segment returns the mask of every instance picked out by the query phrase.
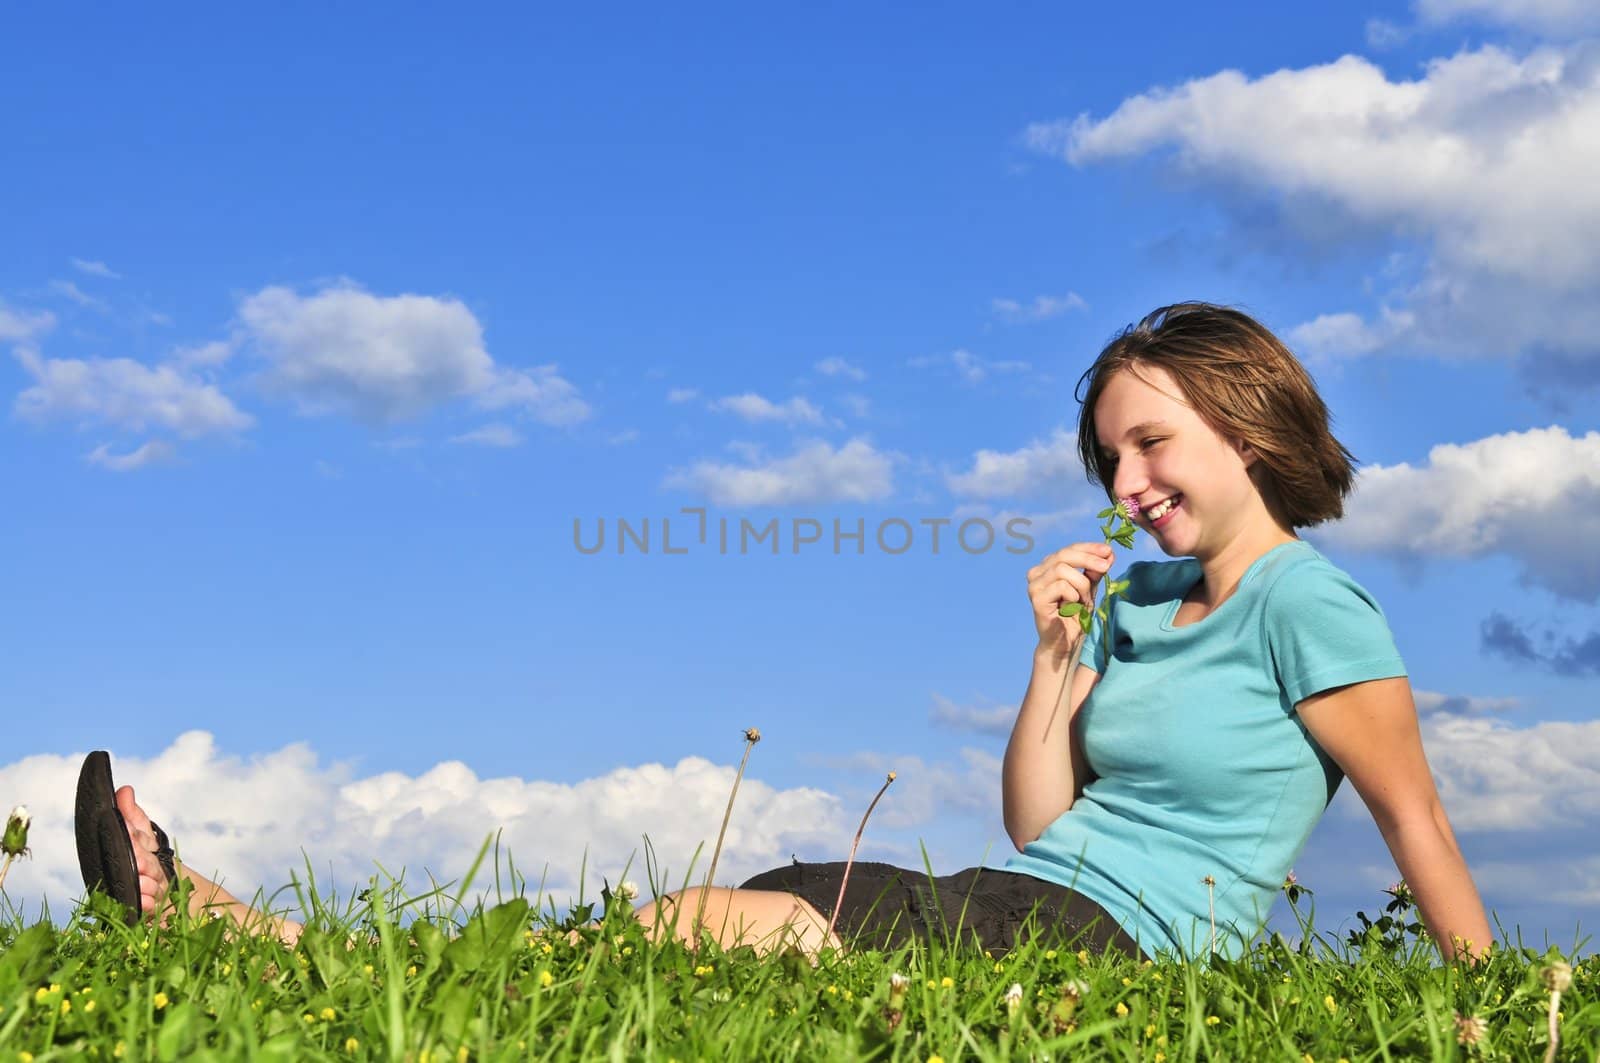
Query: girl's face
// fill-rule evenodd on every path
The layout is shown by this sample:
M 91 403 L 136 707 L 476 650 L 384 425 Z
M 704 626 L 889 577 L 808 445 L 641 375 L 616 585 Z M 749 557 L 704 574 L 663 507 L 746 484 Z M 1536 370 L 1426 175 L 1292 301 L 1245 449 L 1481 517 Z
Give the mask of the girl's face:
M 1247 468 L 1256 459 L 1250 448 L 1225 440 L 1184 401 L 1178 385 L 1164 369 L 1141 365 L 1136 372 L 1119 371 L 1107 381 L 1094 409 L 1096 435 L 1103 452 L 1116 459 L 1112 487 L 1117 498 L 1134 497 L 1139 503 L 1138 525 L 1154 537 L 1166 555 L 1209 558 L 1254 529 L 1251 522 L 1271 519 Z

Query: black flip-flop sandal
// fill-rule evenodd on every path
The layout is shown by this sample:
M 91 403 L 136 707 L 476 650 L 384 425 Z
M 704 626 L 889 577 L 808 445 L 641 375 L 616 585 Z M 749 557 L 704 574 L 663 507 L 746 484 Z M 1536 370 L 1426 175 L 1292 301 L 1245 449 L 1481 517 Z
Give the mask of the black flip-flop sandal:
M 123 817 L 115 802 L 115 789 L 108 752 L 95 750 L 86 757 L 80 772 L 76 796 L 74 823 L 80 870 L 87 889 L 106 893 L 125 906 L 127 923 L 135 924 L 140 917 L 141 899 L 134 848 Z M 170 884 L 177 880 L 174 854 L 165 831 L 152 822 L 151 826 L 158 844 L 156 855 Z

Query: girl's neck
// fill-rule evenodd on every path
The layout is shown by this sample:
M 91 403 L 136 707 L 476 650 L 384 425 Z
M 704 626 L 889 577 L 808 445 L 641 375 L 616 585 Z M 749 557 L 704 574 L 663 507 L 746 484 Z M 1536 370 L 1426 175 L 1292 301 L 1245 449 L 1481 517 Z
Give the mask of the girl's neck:
M 1200 559 L 1203 575 L 1202 581 L 1192 593 L 1204 606 L 1208 613 L 1233 594 L 1244 574 L 1255 561 L 1277 546 L 1298 540 L 1298 536 L 1274 523 L 1255 535 L 1240 535 L 1212 557 Z

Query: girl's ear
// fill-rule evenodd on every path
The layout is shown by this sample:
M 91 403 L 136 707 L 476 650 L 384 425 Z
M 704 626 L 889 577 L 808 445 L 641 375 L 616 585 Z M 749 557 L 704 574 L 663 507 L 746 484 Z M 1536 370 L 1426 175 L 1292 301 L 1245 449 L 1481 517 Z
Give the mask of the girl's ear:
M 1259 459 L 1259 455 L 1249 443 L 1242 439 L 1235 439 L 1232 444 L 1247 468 L 1255 464 Z

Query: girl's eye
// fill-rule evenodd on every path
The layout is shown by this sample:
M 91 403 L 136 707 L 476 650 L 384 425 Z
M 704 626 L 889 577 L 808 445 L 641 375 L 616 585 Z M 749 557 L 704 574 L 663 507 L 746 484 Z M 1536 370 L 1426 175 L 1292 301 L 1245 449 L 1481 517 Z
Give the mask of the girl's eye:
M 1140 446 L 1142 450 L 1147 450 L 1163 440 L 1160 438 L 1147 438 L 1141 441 Z

